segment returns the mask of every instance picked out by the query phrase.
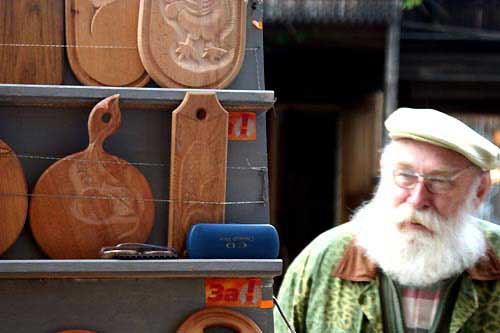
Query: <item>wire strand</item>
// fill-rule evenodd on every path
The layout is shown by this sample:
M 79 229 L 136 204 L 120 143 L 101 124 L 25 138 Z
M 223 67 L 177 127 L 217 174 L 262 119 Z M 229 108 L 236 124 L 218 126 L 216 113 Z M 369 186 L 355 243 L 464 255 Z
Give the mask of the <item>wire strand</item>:
M 56 161 L 64 159 L 66 161 L 74 161 L 84 163 L 107 164 L 116 164 L 141 166 L 162 167 L 169 167 L 169 164 L 162 163 L 146 162 L 130 162 L 126 161 L 122 162 L 118 161 L 94 160 L 73 158 L 66 157 L 46 156 L 26 154 L 15 154 L 11 152 L 0 152 L 0 158 L 11 158 L 16 157 L 22 159 L 31 159 L 50 160 L 54 160 Z M 227 166 L 226 169 L 237 170 L 248 170 L 263 171 L 267 171 L 267 166 L 247 166 Z
M 275 304 L 281 316 L 288 327 L 291 333 L 296 333 L 286 316 L 283 311 L 279 303 L 278 302 L 277 298 L 273 295 L 273 301 Z
M 216 205 L 222 205 L 226 206 L 233 205 L 265 204 L 268 203 L 264 200 L 250 201 L 224 201 L 220 202 L 214 201 L 188 200 L 162 199 L 153 198 L 149 199 L 141 198 L 142 199 L 128 197 L 102 196 L 81 195 L 73 194 L 57 194 L 35 193 L 28 193 L 0 192 L 0 196 L 34 197 L 48 198 L 71 199 L 79 199 L 102 200 L 130 201 L 147 202 L 170 203 L 193 204 Z

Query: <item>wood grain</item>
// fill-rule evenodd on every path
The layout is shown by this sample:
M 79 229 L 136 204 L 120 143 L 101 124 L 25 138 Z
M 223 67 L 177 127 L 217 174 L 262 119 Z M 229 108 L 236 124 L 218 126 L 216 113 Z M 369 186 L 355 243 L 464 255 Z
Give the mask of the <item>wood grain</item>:
M 27 189 L 27 184 L 20 162 L 10 147 L 0 139 L 0 254 L 4 253 L 15 241 L 18 237 L 25 223 L 28 208 Z
M 138 39 L 140 56 L 145 67 L 156 83 L 163 87 L 223 88 L 229 85 L 239 72 L 245 55 L 246 33 L 246 2 L 242 0 L 211 0 L 195 1 L 181 0 L 177 1 L 167 0 L 142 0 L 140 10 Z
M 97 333 L 94 331 L 86 330 L 82 330 L 76 329 L 78 330 L 67 330 L 59 331 L 56 333 Z
M 42 174 L 34 188 L 29 211 L 31 228 L 36 241 L 44 252 L 51 258 L 66 259 L 98 258 L 101 247 L 114 245 L 124 242 L 143 242 L 147 240 L 153 224 L 154 212 L 151 189 L 146 179 L 134 166 L 123 160 L 104 151 L 103 142 L 118 129 L 121 122 L 121 116 L 118 106 L 118 95 L 114 95 L 98 103 L 91 112 L 88 123 L 89 129 L 89 145 L 85 150 L 62 159 L 51 166 Z
M 262 331 L 252 319 L 247 316 L 232 310 L 230 310 L 223 308 L 205 308 L 190 315 L 181 325 L 176 332 L 179 333 L 203 333 L 206 328 L 211 327 L 223 327 L 231 329 L 239 333 L 262 333 Z
M 379 173 L 379 167 L 383 120 L 383 96 L 380 91 L 357 97 L 359 101 L 348 109 L 343 110 L 340 125 L 341 141 L 339 145 L 338 172 L 337 176 L 339 188 L 337 189 L 339 214 L 337 222 L 342 223 L 348 220 L 353 211 L 372 196 L 376 183 L 376 178 Z
M 23 84 L 61 84 L 63 80 L 63 47 L 53 47 L 64 44 L 64 13 L 62 0 L 0 0 L 0 45 L 0 83 Z
M 136 87 L 143 86 L 148 82 L 149 78 L 141 62 L 137 47 L 137 26 L 139 10 L 139 0 L 66 0 L 66 35 L 67 43 L 79 47 L 67 47 L 67 53 L 72 71 L 80 82 L 86 85 L 121 86 L 132 86 Z
M 225 202 L 226 180 L 227 142 L 228 113 L 220 104 L 215 93 L 196 93 L 188 92 L 179 107 L 173 112 L 172 122 L 170 189 L 169 222 L 168 245 L 177 249 L 180 256 L 185 256 L 185 240 L 187 232 L 193 223 L 204 222 L 223 223 L 225 207 L 219 203 Z

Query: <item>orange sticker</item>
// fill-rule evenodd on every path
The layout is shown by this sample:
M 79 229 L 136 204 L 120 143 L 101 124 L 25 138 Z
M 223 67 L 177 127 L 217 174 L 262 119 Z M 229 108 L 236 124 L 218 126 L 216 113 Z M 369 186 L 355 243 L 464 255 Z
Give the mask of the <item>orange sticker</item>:
M 205 279 L 205 302 L 207 306 L 247 307 L 260 307 L 262 300 L 262 282 L 260 278 L 237 278 L 233 279 Z
M 245 141 L 252 140 L 256 140 L 256 114 L 252 112 L 229 112 L 229 116 L 228 137 L 229 140 L 241 140 Z
M 262 30 L 263 28 L 263 22 L 259 20 L 252 20 L 253 27 L 254 25 L 257 29 Z

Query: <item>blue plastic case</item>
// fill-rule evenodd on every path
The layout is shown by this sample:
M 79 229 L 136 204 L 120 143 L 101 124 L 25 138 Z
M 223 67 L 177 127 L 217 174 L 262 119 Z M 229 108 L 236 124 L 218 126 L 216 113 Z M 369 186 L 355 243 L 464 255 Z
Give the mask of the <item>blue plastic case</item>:
M 193 225 L 188 233 L 186 241 L 187 252 L 189 257 L 195 259 L 274 259 L 278 257 L 279 251 L 279 238 L 276 230 L 271 224 L 226 224 L 200 223 Z

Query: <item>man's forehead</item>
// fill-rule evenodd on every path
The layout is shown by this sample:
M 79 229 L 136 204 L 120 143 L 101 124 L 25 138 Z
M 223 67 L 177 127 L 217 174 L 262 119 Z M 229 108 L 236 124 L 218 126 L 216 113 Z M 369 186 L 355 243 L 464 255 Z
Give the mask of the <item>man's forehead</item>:
M 397 164 L 410 166 L 419 165 L 427 166 L 437 171 L 446 171 L 451 169 L 467 167 L 473 164 L 462 155 L 449 149 L 432 144 L 410 139 L 399 139 L 394 141 L 396 151 L 394 158 L 395 158 L 394 162 Z

